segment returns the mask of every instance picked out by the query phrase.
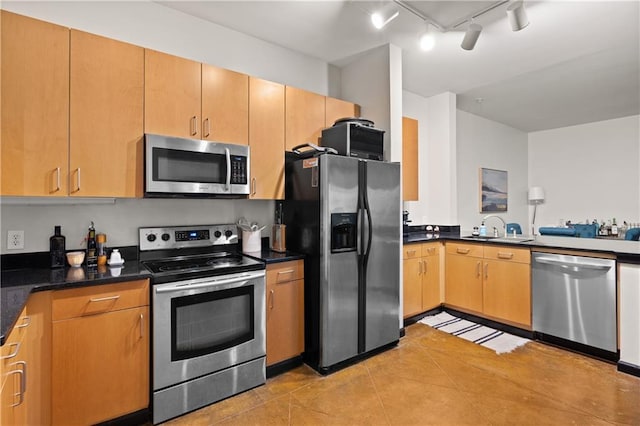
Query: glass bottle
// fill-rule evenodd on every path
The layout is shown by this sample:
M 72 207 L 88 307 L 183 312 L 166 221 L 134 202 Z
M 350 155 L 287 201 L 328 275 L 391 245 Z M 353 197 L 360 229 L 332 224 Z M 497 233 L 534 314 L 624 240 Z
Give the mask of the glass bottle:
M 86 265 L 89 267 L 97 265 L 97 253 L 95 233 L 94 223 L 92 221 L 90 228 L 89 226 L 87 241 L 87 246 Z
M 50 237 L 50 254 L 51 268 L 64 268 L 65 264 L 66 246 L 66 241 L 65 237 L 61 233 L 61 226 L 57 225 L 54 228 L 54 235 Z

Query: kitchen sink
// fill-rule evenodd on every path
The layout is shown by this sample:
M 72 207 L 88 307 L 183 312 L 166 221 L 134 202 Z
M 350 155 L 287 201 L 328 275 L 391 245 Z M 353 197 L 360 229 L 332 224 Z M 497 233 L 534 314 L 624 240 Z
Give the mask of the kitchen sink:
M 487 236 L 479 236 L 467 235 L 469 236 L 464 236 L 460 238 L 462 239 L 476 241 L 486 241 L 495 240 L 501 237 Z

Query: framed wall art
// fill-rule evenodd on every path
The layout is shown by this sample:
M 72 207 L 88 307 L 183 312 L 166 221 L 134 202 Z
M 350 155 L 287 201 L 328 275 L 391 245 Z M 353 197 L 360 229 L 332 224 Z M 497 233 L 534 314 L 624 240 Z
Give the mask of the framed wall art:
M 480 168 L 480 213 L 502 212 L 506 212 L 508 204 L 508 175 L 507 171 L 496 170 L 485 168 Z

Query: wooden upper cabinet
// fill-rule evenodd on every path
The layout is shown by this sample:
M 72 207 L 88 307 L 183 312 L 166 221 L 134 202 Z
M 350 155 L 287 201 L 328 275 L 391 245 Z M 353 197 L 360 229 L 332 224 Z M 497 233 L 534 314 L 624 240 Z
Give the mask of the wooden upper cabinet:
M 285 87 L 280 84 L 256 78 L 250 77 L 249 82 L 249 130 L 251 189 L 250 199 L 284 199 L 284 161 L 285 139 Z
M 94 196 L 133 197 L 142 195 L 142 152 L 144 105 L 144 48 L 79 31 L 71 30 L 70 138 L 69 155 L 70 183 L 70 196 Z
M 201 129 L 200 125 L 201 113 L 201 63 L 151 50 L 145 48 L 145 95 L 144 120 L 145 133 L 151 133 L 172 136 L 201 139 Z
M 335 121 L 341 118 L 352 117 L 360 117 L 360 109 L 359 105 L 339 99 L 328 97 L 326 97 L 325 112 L 325 127 L 332 127 Z
M 1 116 L 0 120 L 1 138 L 1 196 L 68 196 L 68 151 L 69 129 L 68 121 L 69 107 L 69 30 L 70 29 L 1 10 Z
M 247 145 L 248 141 L 249 79 L 247 75 L 206 64 L 202 64 L 202 139 L 213 141 Z
M 286 114 L 286 126 L 285 147 L 287 151 L 291 151 L 295 146 L 310 142 L 317 145 L 321 136 L 321 132 L 325 125 L 325 96 L 293 87 L 287 86 L 285 90 L 286 94 L 285 106 Z
M 402 160 L 403 194 L 403 201 L 417 201 L 419 197 L 418 194 L 418 143 L 418 121 L 407 117 L 403 117 L 402 138 L 402 147 L 403 153 Z

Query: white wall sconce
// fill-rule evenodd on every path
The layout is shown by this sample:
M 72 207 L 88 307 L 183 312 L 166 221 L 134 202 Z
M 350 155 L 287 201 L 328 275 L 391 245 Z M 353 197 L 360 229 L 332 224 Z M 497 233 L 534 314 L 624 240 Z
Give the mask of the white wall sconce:
M 531 234 L 535 236 L 535 224 L 537 205 L 543 203 L 545 198 L 544 189 L 536 186 L 529 189 L 528 199 L 530 203 L 534 205 L 534 210 L 532 219 Z

